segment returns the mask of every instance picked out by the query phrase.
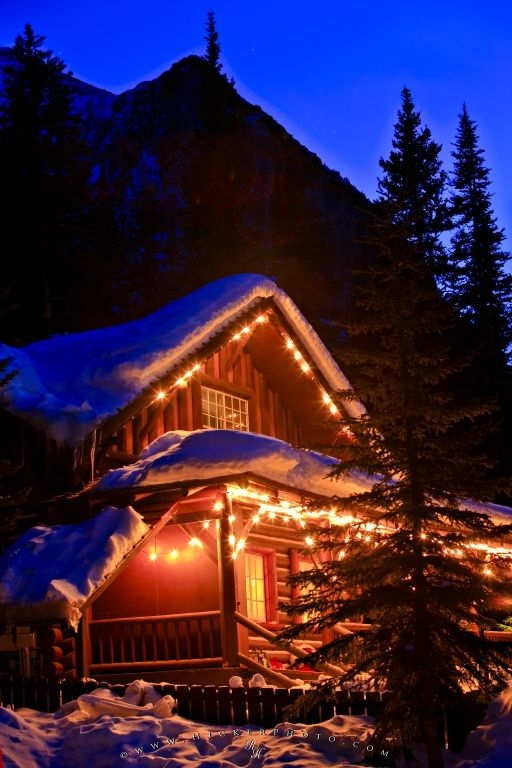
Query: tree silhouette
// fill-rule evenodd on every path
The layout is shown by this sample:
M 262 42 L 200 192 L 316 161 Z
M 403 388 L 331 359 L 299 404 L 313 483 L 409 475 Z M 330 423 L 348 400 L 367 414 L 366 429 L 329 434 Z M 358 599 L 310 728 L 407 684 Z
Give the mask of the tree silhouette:
M 446 178 L 440 157 L 441 146 L 433 140 L 429 128 L 421 125 L 421 117 L 414 104 L 410 90 L 404 86 L 401 93 L 402 103 L 395 126 L 391 152 L 388 159 L 380 159 L 379 164 L 384 173 L 378 182 L 379 202 L 387 204 L 389 220 L 400 226 L 405 237 L 417 250 L 422 252 L 436 278 L 443 282 L 446 273 L 445 252 L 439 236 L 449 225 L 444 197 Z
M 491 204 L 489 170 L 484 163 L 484 151 L 479 147 L 476 122 L 470 119 L 465 103 L 459 121 L 453 153 L 454 163 L 450 185 L 451 189 L 450 202 L 455 231 L 451 239 L 452 248 L 450 256 L 455 278 L 452 293 L 452 298 L 459 312 L 467 318 L 476 333 L 476 342 L 486 357 L 485 366 L 492 365 L 492 371 L 488 371 L 490 376 L 502 378 L 509 346 L 512 339 L 512 276 L 505 271 L 510 255 L 501 249 L 505 236 L 503 230 L 498 228 Z
M 220 58 L 221 48 L 219 42 L 219 36 L 216 27 L 214 10 L 210 9 L 207 14 L 206 29 L 206 34 L 204 38 L 206 42 L 206 52 L 203 58 L 218 72 L 220 73 L 222 69 Z
M 493 419 L 485 404 L 455 401 L 451 380 L 468 362 L 459 359 L 451 344 L 451 328 L 457 320 L 437 289 L 422 253 L 408 238 L 407 220 L 403 231 L 384 217 L 374 222 L 375 261 L 364 274 L 358 299 L 358 314 L 338 355 L 358 373 L 354 388 L 340 394 L 342 400 L 358 398 L 369 408 L 365 415 L 342 422 L 354 438 L 333 474 L 339 478 L 363 472 L 368 480 L 367 489 L 337 500 L 343 510 L 330 526 L 308 530 L 315 543 L 307 550 L 315 565 L 311 570 L 291 576 L 291 584 L 302 589 L 302 596 L 285 609 L 291 615 L 308 614 L 308 621 L 283 630 L 282 637 L 289 639 L 313 632 L 333 631 L 332 640 L 310 655 L 310 660 L 345 665 L 346 674 L 322 682 L 306 696 L 306 702 L 324 697 L 365 675 L 368 683 L 386 691 L 385 705 L 376 722 L 375 745 L 400 750 L 424 740 L 430 768 L 443 767 L 440 736 L 443 711 L 460 701 L 465 690 L 478 688 L 480 694 L 488 699 L 504 686 L 510 666 L 504 653 L 475 630 L 493 626 L 491 607 L 498 595 L 510 595 L 509 563 L 493 557 L 491 543 L 511 534 L 511 527 L 497 524 L 482 505 L 460 499 L 492 499 L 494 490 L 483 471 L 486 459 L 475 451 L 479 429 Z M 370 630 L 343 634 L 343 622 L 364 619 Z

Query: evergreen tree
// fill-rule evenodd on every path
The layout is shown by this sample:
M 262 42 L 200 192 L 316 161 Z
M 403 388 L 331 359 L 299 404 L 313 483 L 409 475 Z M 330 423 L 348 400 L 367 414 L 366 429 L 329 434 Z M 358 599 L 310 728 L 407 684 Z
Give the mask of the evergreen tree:
M 381 158 L 379 164 L 385 175 L 378 181 L 379 200 L 388 206 L 390 220 L 401 227 L 408 241 L 422 253 L 439 281 L 445 281 L 446 266 L 444 249 L 439 235 L 448 228 L 447 213 L 444 197 L 446 178 L 440 157 L 441 146 L 434 141 L 428 127 L 422 127 L 420 114 L 415 108 L 410 90 L 404 86 L 401 93 L 402 103 L 395 126 L 391 152 L 387 160 Z
M 491 562 L 489 543 L 510 534 L 510 527 L 496 525 L 481 506 L 460 499 L 490 500 L 494 491 L 484 476 L 485 459 L 476 454 L 477 428 L 493 418 L 485 405 L 454 402 L 451 381 L 465 363 L 454 356 L 449 330 L 455 318 L 436 288 L 422 255 L 399 229 L 383 220 L 375 224 L 377 256 L 361 283 L 357 316 L 339 355 L 359 372 L 353 389 L 339 394 L 341 398 L 362 400 L 369 409 L 363 417 L 346 419 L 354 440 L 333 475 L 340 478 L 362 470 L 368 478 L 368 489 L 337 500 L 343 510 L 330 526 L 309 531 L 315 542 L 308 551 L 316 565 L 310 570 L 290 577 L 292 584 L 303 588 L 302 597 L 285 609 L 292 615 L 309 614 L 306 622 L 292 626 L 280 635 L 287 640 L 307 633 L 334 630 L 332 640 L 307 657 L 312 661 L 345 665 L 346 674 L 320 682 L 305 701 L 325 696 L 364 673 L 370 683 L 387 692 L 385 705 L 377 720 L 375 746 L 400 750 L 424 740 L 430 768 L 442 767 L 441 737 L 442 712 L 460 700 L 464 690 L 477 688 L 488 699 L 504 686 L 510 667 L 505 655 L 474 628 L 484 629 L 494 625 L 489 606 L 498 594 L 510 594 L 509 563 Z M 369 631 L 339 634 L 341 622 L 363 620 L 370 625 Z
M 501 249 L 505 237 L 503 230 L 498 228 L 491 204 L 489 169 L 485 167 L 483 150 L 479 148 L 476 122 L 470 119 L 465 103 L 460 117 L 453 155 L 454 163 L 451 184 L 450 206 L 456 232 L 451 239 L 452 248 L 450 256 L 455 278 L 452 288 L 452 297 L 459 312 L 468 319 L 475 333 L 475 340 L 480 350 L 479 360 L 481 369 L 487 372 L 488 380 L 495 385 L 503 376 L 506 365 L 508 348 L 512 339 L 512 277 L 505 270 L 510 255 Z
M 81 217 L 88 200 L 87 183 L 89 167 L 85 145 L 81 140 L 79 124 L 73 112 L 69 77 L 64 62 L 43 47 L 44 39 L 27 24 L 22 35 L 17 36 L 12 50 L 14 60 L 12 65 L 6 66 L 3 98 L 0 108 L 0 161 L 2 165 L 2 176 L 0 184 L 0 219 L 4 240 L 9 245 L 4 266 L 6 281 L 17 309 L 6 318 L 4 332 L 9 341 L 26 341 L 56 330 L 67 330 L 62 325 L 62 317 L 69 313 L 73 303 L 72 286 L 81 282 L 74 276 L 84 267 L 76 256 L 81 237 Z
M 222 69 L 222 66 L 220 62 L 220 56 L 221 50 L 219 42 L 219 36 L 216 27 L 214 11 L 210 9 L 207 15 L 206 30 L 206 34 L 204 38 L 206 42 L 206 52 L 203 58 L 218 72 L 220 73 Z

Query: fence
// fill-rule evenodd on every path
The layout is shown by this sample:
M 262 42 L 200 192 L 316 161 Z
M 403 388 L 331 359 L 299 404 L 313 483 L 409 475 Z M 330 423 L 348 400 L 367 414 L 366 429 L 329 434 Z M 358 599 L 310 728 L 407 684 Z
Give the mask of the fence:
M 207 723 L 227 725 L 239 725 L 252 724 L 270 727 L 282 721 L 284 709 L 295 701 L 303 693 L 302 689 L 269 688 L 231 688 L 227 686 L 155 684 L 155 688 L 164 695 L 169 694 L 177 701 L 177 713 L 186 718 Z M 99 687 L 95 681 L 30 679 L 17 679 L 7 676 L 0 678 L 0 699 L 3 705 L 14 708 L 27 707 L 41 711 L 54 712 L 63 704 Z M 376 715 L 382 705 L 382 698 L 380 694 L 356 691 L 340 693 L 336 702 L 322 702 L 300 716 L 300 722 L 314 723 L 331 718 L 336 714 L 357 715 Z M 122 696 L 126 687 L 124 684 L 99 684 L 112 690 Z
M 177 713 L 184 718 L 208 724 L 232 726 L 257 725 L 263 728 L 274 728 L 285 719 L 284 711 L 287 706 L 294 703 L 303 693 L 302 689 L 269 688 L 231 688 L 227 686 L 201 685 L 178 685 L 163 683 L 153 685 L 163 695 L 170 694 L 176 701 Z M 99 685 L 94 681 L 31 679 L 25 680 L 4 676 L 0 681 L 0 700 L 3 706 L 10 706 L 15 709 L 26 707 L 46 712 L 56 712 L 63 704 L 95 689 Z M 313 724 L 327 720 L 336 715 L 361 715 L 376 716 L 383 706 L 386 697 L 379 693 L 358 691 L 344 691 L 337 694 L 335 702 L 323 701 L 307 711 L 302 710 L 297 717 L 285 718 L 290 722 Z M 446 714 L 443 734 L 449 748 L 456 753 L 462 749 L 466 736 L 484 717 L 486 707 L 468 694 L 456 709 Z M 100 684 L 101 687 L 107 687 L 122 697 L 126 687 L 124 684 Z

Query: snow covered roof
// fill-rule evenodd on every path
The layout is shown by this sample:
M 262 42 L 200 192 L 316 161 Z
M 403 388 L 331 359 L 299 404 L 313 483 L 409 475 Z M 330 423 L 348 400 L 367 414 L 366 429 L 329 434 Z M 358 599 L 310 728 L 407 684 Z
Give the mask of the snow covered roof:
M 355 473 L 350 477 L 338 482 L 329 475 L 337 463 L 337 459 L 309 450 L 298 449 L 281 440 L 258 434 L 228 430 L 199 430 L 194 432 L 179 431 L 166 433 L 152 443 L 143 451 L 139 460 L 133 464 L 110 471 L 96 483 L 95 490 L 107 490 L 197 482 L 250 474 L 300 493 L 327 497 L 338 496 L 345 497 L 357 491 L 369 490 L 370 480 L 361 473 Z
M 3 617 L 10 621 L 10 608 L 18 622 L 27 617 L 33 620 L 40 616 L 69 621 L 76 630 L 81 614 L 81 608 L 90 596 L 120 564 L 149 530 L 139 514 L 130 507 L 123 509 L 107 507 L 95 517 L 82 523 L 52 527 L 38 526 L 29 530 L 10 546 L 0 558 L 0 604 Z
M 241 315 L 264 299 L 271 299 L 293 329 L 305 349 L 332 389 L 336 390 L 348 388 L 348 381 L 312 327 L 291 299 L 271 279 L 253 274 L 240 274 L 221 279 L 171 303 L 143 319 L 87 332 L 58 336 L 19 348 L 0 345 L 0 359 L 10 358 L 10 369 L 18 372 L 2 393 L 2 399 L 8 409 L 47 433 L 57 441 L 75 445 L 105 420 L 125 407 L 149 387 L 200 350 L 206 343 L 237 320 Z M 347 410 L 358 413 L 357 404 L 347 402 Z

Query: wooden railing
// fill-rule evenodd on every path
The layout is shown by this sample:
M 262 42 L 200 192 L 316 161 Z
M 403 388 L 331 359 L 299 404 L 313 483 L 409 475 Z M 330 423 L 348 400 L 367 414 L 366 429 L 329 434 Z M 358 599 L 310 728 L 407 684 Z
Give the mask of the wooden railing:
M 107 619 L 96 619 L 89 622 L 91 657 L 91 673 L 102 671 L 113 671 L 134 668 L 173 668 L 222 664 L 220 633 L 220 611 L 209 611 L 198 613 Z
M 304 658 L 309 654 L 294 643 L 281 640 L 277 634 L 265 628 L 237 611 L 234 614 L 235 620 L 240 624 L 255 634 L 263 638 L 277 648 L 284 648 L 293 656 L 297 658 Z M 319 664 L 319 670 L 331 676 L 342 676 L 345 671 L 343 668 L 327 663 Z M 255 665 L 253 661 L 250 666 L 254 668 L 262 666 L 260 665 Z M 248 659 L 244 657 L 242 661 L 247 664 Z

